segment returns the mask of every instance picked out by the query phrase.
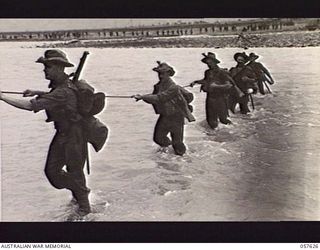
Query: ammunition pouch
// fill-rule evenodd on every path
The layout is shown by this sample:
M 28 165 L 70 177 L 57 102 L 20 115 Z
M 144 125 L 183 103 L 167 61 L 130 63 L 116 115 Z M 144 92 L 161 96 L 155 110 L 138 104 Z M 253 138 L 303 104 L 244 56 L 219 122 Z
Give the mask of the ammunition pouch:
M 92 145 L 96 152 L 100 151 L 105 143 L 107 139 L 108 135 L 108 129 L 106 125 L 102 123 L 99 119 L 92 116 L 91 117 L 83 118 L 82 123 L 86 138 L 87 142 L 88 142 Z

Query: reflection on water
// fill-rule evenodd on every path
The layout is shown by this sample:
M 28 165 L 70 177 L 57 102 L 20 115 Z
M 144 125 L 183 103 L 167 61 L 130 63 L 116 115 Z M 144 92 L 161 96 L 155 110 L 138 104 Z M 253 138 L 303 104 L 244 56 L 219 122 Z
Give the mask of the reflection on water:
M 232 126 L 221 125 L 213 132 L 205 123 L 204 104 L 205 96 L 195 87 L 192 91 L 195 95 L 194 108 L 197 121 L 186 125 L 185 132 L 185 141 L 188 147 L 187 155 L 181 157 L 174 155 L 171 148 L 161 149 L 152 142 L 153 129 L 157 118 L 151 106 L 128 99 L 107 99 L 107 108 L 98 116 L 110 127 L 110 136 L 104 149 L 98 155 L 91 150 L 92 172 L 88 179 L 92 193 L 90 197 L 96 212 L 88 216 L 87 221 L 174 220 L 242 221 L 247 220 L 319 220 L 320 191 L 319 186 L 320 139 L 319 84 L 319 48 L 260 48 L 253 51 L 261 55 L 261 61 L 269 67 L 276 81 L 272 88 L 273 94 L 265 96 L 254 96 L 256 110 L 251 115 L 231 114 Z M 54 132 L 51 124 L 46 124 L 44 113 L 34 114 L 9 107 L 0 103 L 1 113 L 2 221 L 65 221 L 73 210 L 69 203 L 71 196 L 67 191 L 57 190 L 50 186 L 43 173 L 46 151 Z M 166 61 L 175 67 L 177 73 L 174 78 L 181 86 L 203 77 L 205 65 L 200 62 L 201 54 L 208 50 L 195 48 L 163 49 L 90 49 L 90 54 L 82 75 L 98 89 L 112 95 L 131 95 L 137 93 L 150 93 L 157 80 L 156 75 L 152 70 L 156 60 Z M 0 49 L 0 65 L 5 69 L 0 76 L 1 89 L 22 91 L 27 88 L 45 90 L 48 84 L 44 79 L 41 65 L 33 63 L 45 50 L 37 48 L 21 48 L 16 43 L 2 43 Z M 234 65 L 232 56 L 238 49 L 221 49 L 215 51 L 222 62 L 220 66 L 229 68 Z M 65 49 L 72 62 L 77 63 L 83 52 L 81 48 Z

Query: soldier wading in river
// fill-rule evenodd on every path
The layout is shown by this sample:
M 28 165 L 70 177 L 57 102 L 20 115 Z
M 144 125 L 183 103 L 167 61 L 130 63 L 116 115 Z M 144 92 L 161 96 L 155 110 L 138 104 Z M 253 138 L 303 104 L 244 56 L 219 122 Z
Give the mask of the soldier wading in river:
M 265 85 L 270 93 L 272 92 L 268 86 L 268 84 L 274 84 L 274 81 L 270 73 L 266 67 L 261 63 L 256 61 L 259 57 L 259 56 L 254 53 L 251 53 L 249 54 L 250 66 L 255 73 L 257 77 L 258 82 L 257 83 L 260 94 L 265 95 L 264 85 Z
M 235 110 L 236 104 L 239 103 L 240 109 L 241 114 L 246 114 L 251 111 L 248 106 L 249 100 L 251 93 L 256 94 L 258 89 L 257 84 L 257 77 L 250 65 L 251 62 L 247 64 L 246 63 L 250 61 L 249 57 L 244 53 L 237 53 L 234 55 L 234 59 L 238 64 L 230 69 L 230 73 L 234 80 L 237 86 L 244 94 L 244 96 L 240 97 L 234 95 L 230 95 L 228 103 L 230 109 L 234 114 Z
M 201 84 L 201 90 L 207 93 L 206 104 L 206 119 L 210 127 L 214 130 L 218 125 L 218 118 L 221 123 L 226 124 L 231 124 L 231 122 L 228 118 L 228 114 L 227 97 L 229 93 L 232 89 L 234 84 L 233 79 L 229 76 L 228 72 L 218 66 L 220 62 L 216 57 L 214 53 L 209 52 L 206 56 L 204 53 L 204 57 L 201 61 L 206 64 L 210 68 L 205 71 L 203 79 L 192 82 L 190 85 L 192 87 L 197 84 Z
M 152 94 L 141 95 L 139 94 L 133 96 L 137 101 L 142 100 L 145 102 L 153 105 L 156 114 L 160 115 L 156 124 L 153 138 L 154 142 L 163 147 L 167 147 L 172 144 L 174 150 L 177 155 L 183 155 L 187 149 L 183 142 L 184 130 L 184 119 L 187 118 L 189 122 L 196 120 L 191 113 L 192 108 L 189 104 L 193 99 L 193 94 L 181 87 L 175 84 L 175 83 L 171 78 L 175 73 L 174 69 L 166 63 L 160 63 L 158 60 L 158 67 L 152 69 L 157 72 L 160 81 L 154 86 L 154 90 Z M 167 136 L 170 133 L 172 141 Z
M 0 100 L 1 100 L 17 108 L 37 112 L 45 110 L 48 118 L 46 122 L 54 122 L 56 133 L 50 145 L 45 166 L 45 173 L 50 183 L 57 189 L 67 189 L 71 191 L 79 206 L 78 214 L 83 215 L 90 213 L 91 209 L 88 197 L 90 190 L 86 185 L 86 179 L 83 170 L 86 157 L 86 140 L 82 122 L 82 118 L 77 108 L 77 98 L 75 86 L 64 71 L 65 67 L 73 67 L 74 65 L 69 62 L 65 54 L 59 50 L 47 50 L 44 57 L 41 57 L 35 62 L 44 64 L 44 70 L 45 78 L 50 81 L 49 87 L 51 92 L 27 90 L 23 93 L 25 97 L 37 96 L 35 99 L 27 100 L 12 98 L 0 92 Z M 66 171 L 62 169 L 66 164 Z

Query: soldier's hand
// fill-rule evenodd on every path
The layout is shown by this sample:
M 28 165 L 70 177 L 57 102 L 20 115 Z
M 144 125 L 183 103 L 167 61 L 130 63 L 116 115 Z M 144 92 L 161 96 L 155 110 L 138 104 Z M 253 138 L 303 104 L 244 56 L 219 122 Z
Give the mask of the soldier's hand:
M 37 91 L 27 89 L 27 91 L 26 89 L 23 93 L 23 97 L 31 97 L 37 95 Z
M 248 88 L 250 89 L 247 89 L 247 93 L 250 94 L 252 94 L 254 92 L 252 88 Z
M 3 98 L 3 94 L 0 89 L 0 100 L 4 99 Z
M 138 94 L 131 96 L 137 100 L 135 101 L 139 101 L 142 100 L 142 95 Z
M 195 84 L 196 86 L 197 82 L 198 81 L 192 81 L 194 82 L 190 83 L 190 87 L 194 87 Z

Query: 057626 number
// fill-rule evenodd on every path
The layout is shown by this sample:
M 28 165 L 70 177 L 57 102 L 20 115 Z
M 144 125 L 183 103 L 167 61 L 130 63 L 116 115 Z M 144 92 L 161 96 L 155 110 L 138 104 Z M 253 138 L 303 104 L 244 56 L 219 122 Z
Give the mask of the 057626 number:
M 305 243 L 304 244 L 300 244 L 300 248 L 307 249 L 317 249 L 318 247 L 318 243 L 314 243 L 310 244 L 309 242 L 309 244 Z

